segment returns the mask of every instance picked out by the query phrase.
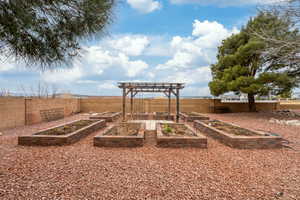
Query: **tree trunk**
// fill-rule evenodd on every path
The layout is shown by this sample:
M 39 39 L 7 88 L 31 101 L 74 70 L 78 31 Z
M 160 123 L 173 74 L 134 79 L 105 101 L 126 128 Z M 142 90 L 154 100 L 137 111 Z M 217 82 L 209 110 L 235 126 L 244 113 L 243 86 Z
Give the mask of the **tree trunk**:
M 249 112 L 256 112 L 255 97 L 253 94 L 248 94 L 248 100 Z

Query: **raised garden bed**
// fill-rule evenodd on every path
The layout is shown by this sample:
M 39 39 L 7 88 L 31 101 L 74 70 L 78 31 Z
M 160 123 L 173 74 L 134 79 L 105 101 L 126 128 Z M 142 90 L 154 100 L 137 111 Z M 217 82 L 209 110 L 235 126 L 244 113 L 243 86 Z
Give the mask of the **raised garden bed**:
M 212 120 L 202 121 L 198 120 L 194 122 L 194 127 L 207 135 L 212 137 L 229 146 L 234 148 L 247 149 L 259 149 L 274 148 L 278 148 L 282 147 L 282 138 L 277 135 L 273 135 L 257 131 L 246 129 L 236 125 L 216 120 Z
M 131 113 L 133 114 L 129 113 L 127 115 L 127 119 L 142 120 L 149 120 L 153 119 L 153 113 Z
M 144 142 L 144 135 L 145 127 L 144 123 L 132 123 L 134 122 L 127 123 L 123 122 L 125 123 L 120 123 L 116 125 L 113 125 L 107 128 L 99 135 L 95 137 L 94 138 L 94 146 L 105 147 L 138 147 L 143 146 Z
M 105 113 L 100 113 L 97 115 L 90 116 L 90 119 L 103 119 L 107 122 L 112 122 L 117 120 L 121 115 L 121 113 L 119 112 L 103 112 Z
M 33 146 L 34 145 L 46 146 L 57 145 L 65 145 L 74 143 L 78 141 L 82 138 L 93 132 L 105 127 L 106 125 L 105 121 L 103 120 L 77 120 L 66 124 L 46 129 L 29 136 L 19 136 L 18 139 L 18 144 L 21 145 Z
M 190 122 L 192 122 L 196 120 L 209 120 L 209 117 L 204 116 L 196 112 L 188 112 L 190 113 L 185 112 L 181 112 L 180 114 L 180 118 L 185 121 Z
M 174 115 L 170 114 L 170 116 L 168 112 L 155 112 L 154 115 L 154 120 L 169 120 L 174 121 Z
M 158 124 L 157 125 L 157 146 L 160 147 L 192 147 L 203 148 L 207 148 L 207 138 L 203 135 L 199 133 L 196 133 L 190 126 L 180 123 L 160 123 Z

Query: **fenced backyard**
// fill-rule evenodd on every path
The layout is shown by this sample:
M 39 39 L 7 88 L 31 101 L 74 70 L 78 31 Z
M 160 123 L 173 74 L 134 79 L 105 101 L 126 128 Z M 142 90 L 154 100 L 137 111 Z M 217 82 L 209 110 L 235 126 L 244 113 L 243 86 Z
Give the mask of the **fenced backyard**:
M 116 98 L 66 99 L 0 99 L 2 128 L 0 139 L 0 197 L 7 199 L 16 199 L 20 197 L 27 199 L 55 198 L 60 199 L 93 199 L 100 196 L 104 199 L 158 199 L 165 195 L 167 199 L 184 199 L 188 198 L 211 199 L 277 199 L 283 197 L 287 199 L 298 199 L 300 188 L 299 166 L 300 138 L 299 126 L 276 123 L 270 119 L 291 120 L 299 120 L 300 116 L 278 111 L 281 105 L 277 103 L 258 103 L 259 112 L 255 113 L 242 112 L 248 107 L 244 103 L 222 104 L 219 100 L 199 99 L 181 99 L 180 122 L 176 123 L 174 100 L 172 100 L 170 116 L 167 111 L 168 103 L 166 99 L 145 99 L 143 103 L 145 113 L 127 113 L 128 117 L 123 123 L 121 113 L 122 99 Z M 228 107 L 231 113 L 214 113 L 216 107 Z M 130 105 L 126 103 L 128 110 Z

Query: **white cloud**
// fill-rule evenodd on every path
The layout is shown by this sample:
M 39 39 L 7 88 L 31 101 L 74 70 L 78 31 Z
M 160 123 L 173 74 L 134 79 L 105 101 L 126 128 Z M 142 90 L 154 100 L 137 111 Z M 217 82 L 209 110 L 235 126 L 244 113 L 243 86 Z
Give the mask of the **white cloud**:
M 103 89 L 108 90 L 106 89 L 110 90 L 113 89 L 117 89 L 117 83 L 114 81 L 113 81 L 109 80 L 111 81 L 106 81 L 98 85 L 99 90 L 100 89 Z
M 222 40 L 233 34 L 235 34 L 239 32 L 239 30 L 235 27 L 231 30 L 226 29 L 223 25 L 215 21 L 211 22 L 210 22 L 206 20 L 204 22 L 198 21 L 200 20 L 195 20 L 193 24 L 193 30 L 192 35 L 196 37 L 198 37 L 195 42 L 199 47 L 199 45 L 203 48 L 212 48 L 218 46 Z
M 125 54 L 121 51 L 114 52 L 101 48 L 100 46 L 94 45 L 95 46 L 87 47 L 86 49 L 87 53 L 85 61 L 87 64 L 88 69 L 86 70 L 91 73 L 95 73 L 101 75 L 105 70 L 113 68 L 118 69 L 122 69 L 125 71 L 125 75 L 128 77 L 134 77 L 141 73 L 144 70 L 148 68 L 148 64 L 145 62 L 141 60 L 132 60 Z
M 76 83 L 83 84 L 98 84 L 99 82 L 100 81 L 90 80 L 80 80 L 76 81 Z
M 120 66 L 125 70 L 127 71 L 126 74 L 129 77 L 134 77 L 141 73 L 144 70 L 148 68 L 148 64 L 141 60 L 131 61 L 129 59 L 126 55 L 122 54 L 119 54 L 117 58 L 115 58 L 115 64 Z
M 176 4 L 194 4 L 205 5 L 209 5 L 228 6 L 238 6 L 249 5 L 264 4 L 268 4 L 280 1 L 281 0 L 263 0 L 265 1 L 259 0 L 208 0 L 210 1 L 206 0 L 170 0 L 171 3 Z
M 157 65 L 157 69 L 170 69 L 178 71 L 191 68 L 212 64 L 215 60 L 217 48 L 220 44 L 222 40 L 231 35 L 239 32 L 236 27 L 231 30 L 226 28 L 221 24 L 217 22 L 204 21 L 194 20 L 193 27 L 192 36 L 186 37 L 176 36 L 170 41 L 170 46 L 173 50 L 175 52 L 171 59 L 166 62 L 162 64 Z
M 166 77 L 167 78 L 163 81 L 171 82 L 175 82 L 191 84 L 207 83 L 207 82 L 211 81 L 211 71 L 209 66 L 205 66 L 203 67 L 199 67 L 197 68 L 184 71 L 178 71 Z
M 134 77 L 138 75 L 148 68 L 148 64 L 141 60 L 131 60 L 128 56 L 121 52 L 118 53 L 105 50 L 100 46 L 94 45 L 95 46 L 85 47 L 85 54 L 80 61 L 76 60 L 73 65 L 73 68 L 61 71 L 48 71 L 42 74 L 42 78 L 47 82 L 60 82 L 69 83 L 73 82 L 82 83 L 88 83 L 87 81 L 81 82 L 80 79 L 88 76 L 97 75 L 101 77 L 105 71 L 113 69 L 117 70 L 116 77 L 120 77 L 125 76 L 130 78 Z
M 137 10 L 142 13 L 150 13 L 161 8 L 162 6 L 162 5 L 159 1 L 151 0 L 127 0 L 127 3 L 133 8 Z
M 169 43 L 168 44 L 169 40 L 167 37 L 168 36 L 161 35 L 159 36 L 148 36 L 149 41 L 149 45 L 147 47 L 144 51 L 144 55 L 147 56 L 152 56 L 167 57 L 172 56 L 173 52 L 172 48 L 170 48 Z
M 185 37 L 181 36 L 168 37 L 167 35 L 154 35 L 120 34 L 104 39 L 98 43 L 84 47 L 84 55 L 79 59 L 73 62 L 73 68 L 68 70 L 52 71 L 41 74 L 42 79 L 47 82 L 56 83 L 69 83 L 70 88 L 79 83 L 82 91 L 86 90 L 91 91 L 95 90 L 102 95 L 120 95 L 120 90 L 116 87 L 117 81 L 131 81 L 135 80 L 146 81 L 157 81 L 180 82 L 188 83 L 182 94 L 191 96 L 200 95 L 209 95 L 207 84 L 212 79 L 209 65 L 216 61 L 217 48 L 220 44 L 222 40 L 234 33 L 238 33 L 237 28 L 228 28 L 221 24 L 215 21 L 205 21 L 195 20 L 192 25 L 193 29 L 190 35 Z M 94 85 L 96 89 L 91 89 L 89 85 Z
M 186 87 L 182 90 L 183 95 L 182 93 L 182 95 L 189 96 L 210 96 L 210 91 L 208 86 L 200 87 L 194 86 L 190 87 L 192 86 L 188 86 Z
M 41 74 L 42 79 L 47 82 L 50 83 L 63 83 L 70 84 L 75 81 L 83 77 L 84 72 L 81 64 L 79 63 L 78 63 L 71 69 L 60 70 L 52 71 L 46 71 Z
M 9 59 L 6 59 L 1 56 L 0 57 L 0 72 L 7 71 L 11 70 L 15 68 L 15 65 L 13 61 Z
M 111 48 L 118 50 L 124 53 L 129 56 L 137 56 L 141 55 L 150 42 L 147 36 L 141 35 L 127 35 L 119 37 L 116 39 L 112 39 L 107 42 Z

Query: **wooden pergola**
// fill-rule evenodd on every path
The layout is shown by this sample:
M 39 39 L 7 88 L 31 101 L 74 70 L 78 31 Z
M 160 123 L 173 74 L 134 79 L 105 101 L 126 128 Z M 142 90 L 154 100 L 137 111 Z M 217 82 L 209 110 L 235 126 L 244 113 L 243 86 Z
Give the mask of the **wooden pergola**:
M 176 98 L 176 122 L 180 121 L 179 120 L 180 104 L 179 100 L 180 94 L 179 90 L 184 88 L 184 83 L 174 83 L 152 82 L 118 82 L 118 87 L 122 89 L 123 89 L 123 110 L 122 108 L 123 116 L 123 121 L 125 121 L 126 117 L 126 98 L 130 93 L 130 98 L 131 112 L 132 114 L 133 106 L 133 98 L 139 93 L 164 93 L 168 98 L 168 112 L 170 116 L 171 110 L 171 99 L 172 93 Z

